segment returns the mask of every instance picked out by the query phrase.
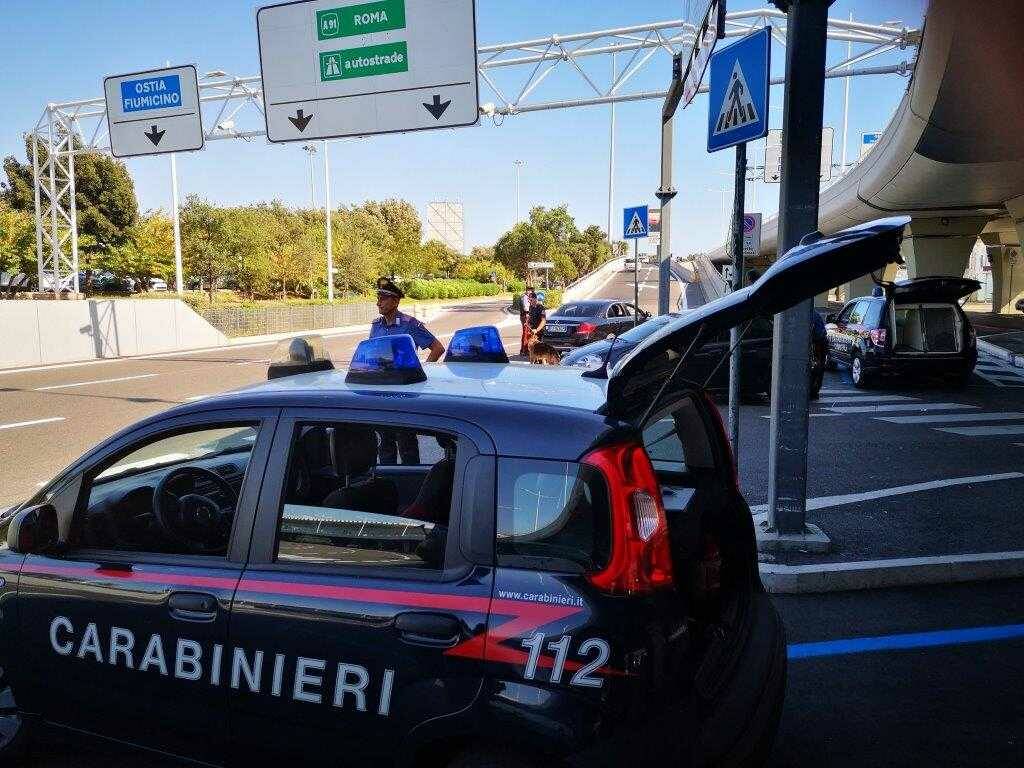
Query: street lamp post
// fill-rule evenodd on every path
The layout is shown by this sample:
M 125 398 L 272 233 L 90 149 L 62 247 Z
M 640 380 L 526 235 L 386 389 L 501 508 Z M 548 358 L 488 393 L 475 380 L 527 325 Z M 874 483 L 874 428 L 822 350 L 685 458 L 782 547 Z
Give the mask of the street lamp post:
M 524 160 L 514 160 L 515 172 L 515 224 L 518 224 L 520 220 L 520 171 L 522 166 L 526 164 Z
M 311 208 L 315 209 L 317 205 L 315 197 L 314 170 L 314 156 L 318 150 L 315 144 L 310 143 L 302 145 L 302 149 L 306 152 L 308 156 Z

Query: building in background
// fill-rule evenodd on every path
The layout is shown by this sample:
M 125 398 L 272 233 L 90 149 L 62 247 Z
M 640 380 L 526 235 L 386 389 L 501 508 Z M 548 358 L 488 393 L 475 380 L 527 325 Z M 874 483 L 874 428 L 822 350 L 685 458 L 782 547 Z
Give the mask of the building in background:
M 464 207 L 461 202 L 446 201 L 428 202 L 426 221 L 426 241 L 436 239 L 461 255 L 465 255 Z

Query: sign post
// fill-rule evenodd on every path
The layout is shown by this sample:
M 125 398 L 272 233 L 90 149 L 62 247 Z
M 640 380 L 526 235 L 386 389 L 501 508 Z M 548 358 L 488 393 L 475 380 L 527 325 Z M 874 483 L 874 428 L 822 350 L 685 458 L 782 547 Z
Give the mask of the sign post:
M 112 76 L 104 78 L 104 92 L 112 156 L 121 158 L 199 150 L 204 147 L 204 135 L 202 126 L 197 73 L 194 65 L 188 65 Z
M 820 530 L 810 528 L 806 522 L 808 407 L 810 329 L 813 301 L 809 299 L 774 318 L 773 341 L 767 529 L 759 532 L 759 546 L 765 548 L 796 547 L 820 551 L 828 549 L 828 540 Z M 780 255 L 799 243 L 802 237 L 817 230 L 826 44 L 827 15 L 831 0 L 775 0 L 775 4 L 787 12 L 786 85 L 783 112 L 783 128 L 786 138 L 782 154 L 778 248 Z
M 711 58 L 710 71 L 708 133 L 708 151 L 713 152 L 735 145 L 734 202 L 730 231 L 730 251 L 732 259 L 731 290 L 740 290 L 744 281 L 744 250 L 747 226 L 744 215 L 747 162 L 746 142 L 764 137 L 768 132 L 770 56 L 771 50 L 771 27 L 766 27 L 715 53 Z M 739 461 L 740 386 L 741 382 L 741 335 L 738 326 L 730 329 L 729 395 L 728 414 L 730 437 L 737 466 Z
M 634 243 L 634 306 L 636 310 L 633 315 L 635 325 L 638 320 L 639 312 L 638 259 L 638 242 L 640 238 L 648 237 L 649 232 L 648 205 L 624 208 L 623 229 L 623 238 L 627 240 L 632 239 Z
M 479 120 L 474 0 L 376 0 L 354 4 L 347 0 L 299 0 L 260 8 L 256 15 L 268 141 L 287 142 L 473 125 Z

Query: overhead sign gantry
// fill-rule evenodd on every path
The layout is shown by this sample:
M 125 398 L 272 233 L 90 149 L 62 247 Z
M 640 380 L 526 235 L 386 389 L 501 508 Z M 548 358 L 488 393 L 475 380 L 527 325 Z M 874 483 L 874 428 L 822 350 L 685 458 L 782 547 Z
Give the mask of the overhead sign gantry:
M 372 2 L 347 2 L 343 0 L 304 0 L 259 8 L 257 23 L 267 134 L 271 142 L 299 141 L 473 125 L 479 120 L 474 0 L 376 0 Z

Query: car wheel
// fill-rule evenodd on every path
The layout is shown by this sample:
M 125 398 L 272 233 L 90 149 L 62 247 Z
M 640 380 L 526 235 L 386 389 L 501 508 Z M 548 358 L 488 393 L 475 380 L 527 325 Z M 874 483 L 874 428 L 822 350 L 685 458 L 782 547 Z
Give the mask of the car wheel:
M 863 368 L 863 363 L 860 355 L 855 355 L 852 359 L 850 369 L 854 386 L 858 388 L 866 388 L 868 385 L 867 377 Z

